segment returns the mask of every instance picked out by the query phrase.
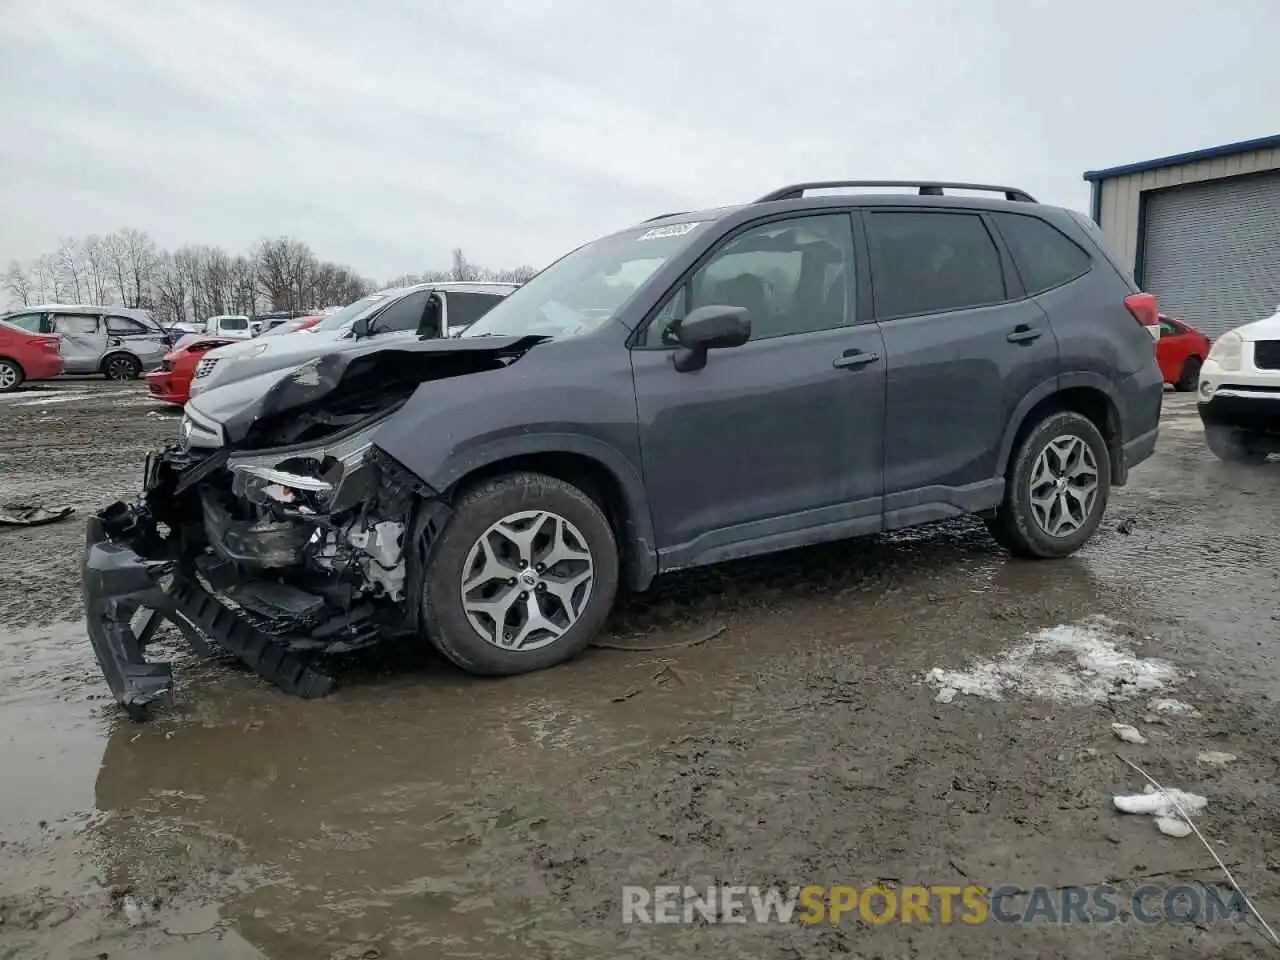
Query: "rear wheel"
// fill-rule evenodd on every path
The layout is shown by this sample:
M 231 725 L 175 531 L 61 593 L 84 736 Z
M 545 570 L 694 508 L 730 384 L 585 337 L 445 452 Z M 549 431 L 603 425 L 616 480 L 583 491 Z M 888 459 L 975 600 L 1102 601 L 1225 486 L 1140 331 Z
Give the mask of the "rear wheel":
M 141 364 L 136 358 L 128 354 L 114 354 L 107 357 L 103 362 L 103 371 L 108 379 L 118 381 L 132 380 L 137 379 L 141 372 Z
M 1191 392 L 1197 388 L 1202 362 L 1199 357 L 1193 356 L 1186 360 L 1178 380 L 1175 385 L 1175 390 L 1182 392 Z
M 6 393 L 16 390 L 23 382 L 25 378 L 24 372 L 20 365 L 15 361 L 0 357 L 0 393 Z
M 491 675 L 520 674 L 555 665 L 576 655 L 598 635 L 612 606 L 618 585 L 619 561 L 615 537 L 605 514 L 590 496 L 571 484 L 543 474 L 519 472 L 487 480 L 462 495 L 455 505 L 455 516 L 442 533 L 424 583 L 423 613 L 429 639 L 453 662 L 472 673 Z
M 1109 496 L 1111 468 L 1108 446 L 1095 424 L 1076 412 L 1063 412 L 1049 415 L 1027 435 L 1014 454 L 1007 474 L 1004 500 L 986 524 L 996 541 L 1016 555 L 1031 558 L 1058 558 L 1074 553 L 1093 535 L 1102 518 Z
M 1269 446 L 1257 435 L 1223 426 L 1206 427 L 1205 433 L 1207 446 L 1216 457 L 1226 462 L 1260 463 L 1266 460 L 1270 451 Z

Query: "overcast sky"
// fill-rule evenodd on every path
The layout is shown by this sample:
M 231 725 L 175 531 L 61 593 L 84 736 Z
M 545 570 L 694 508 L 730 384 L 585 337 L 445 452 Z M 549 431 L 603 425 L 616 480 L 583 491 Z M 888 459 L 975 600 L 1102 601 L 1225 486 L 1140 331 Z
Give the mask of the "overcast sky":
M 784 183 L 803 179 L 911 176 L 1013 183 L 1045 200 L 1087 210 L 1086 170 L 1280 132 L 1278 0 L 963 0 L 719 0 L 629 3 L 618 0 L 481 0 L 443 4 L 418 0 L 366 0 L 361 5 L 282 0 L 0 0 L 0 264 L 53 250 L 59 237 L 136 226 L 165 246 L 214 242 L 238 253 L 264 235 L 288 234 L 306 240 L 320 257 L 351 264 L 374 279 L 446 265 L 454 245 L 488 266 L 541 265 L 577 243 L 658 213 L 750 199 Z

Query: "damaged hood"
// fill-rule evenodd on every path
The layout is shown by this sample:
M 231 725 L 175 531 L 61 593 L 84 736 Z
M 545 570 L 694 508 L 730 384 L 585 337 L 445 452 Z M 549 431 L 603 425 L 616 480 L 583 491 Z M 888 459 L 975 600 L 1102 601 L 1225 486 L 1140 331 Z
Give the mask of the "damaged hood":
M 398 339 L 392 344 L 377 336 L 362 340 L 327 344 L 329 351 L 300 365 L 292 365 L 214 386 L 189 400 L 186 409 L 190 420 L 220 428 L 223 443 L 242 441 L 256 423 L 286 413 L 299 411 L 335 394 L 357 394 L 362 391 L 390 391 L 400 384 L 406 396 L 423 382 L 488 370 L 511 362 L 547 337 L 537 336 L 486 336 L 467 338 Z

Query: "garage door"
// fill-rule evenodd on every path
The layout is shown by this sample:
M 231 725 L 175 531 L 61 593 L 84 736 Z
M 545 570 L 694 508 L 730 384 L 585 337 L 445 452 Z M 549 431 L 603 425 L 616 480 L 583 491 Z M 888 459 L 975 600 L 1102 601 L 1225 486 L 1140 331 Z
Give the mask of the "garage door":
M 1262 175 L 1207 182 L 1152 192 L 1146 196 L 1146 230 L 1142 286 L 1158 296 L 1161 312 L 1184 320 L 1212 337 L 1240 324 L 1272 315 L 1280 304 L 1280 171 Z

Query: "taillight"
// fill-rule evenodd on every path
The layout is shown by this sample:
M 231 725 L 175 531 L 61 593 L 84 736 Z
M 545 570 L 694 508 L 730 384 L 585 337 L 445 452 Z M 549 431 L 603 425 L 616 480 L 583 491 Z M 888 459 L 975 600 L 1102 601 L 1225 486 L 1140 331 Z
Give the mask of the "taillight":
M 320 322 L 323 318 L 319 316 L 302 319 L 297 326 L 297 331 L 308 330 Z
M 1158 301 L 1156 295 L 1145 292 L 1141 292 L 1127 296 L 1124 301 L 1126 307 L 1137 322 L 1148 330 L 1154 340 L 1158 340 L 1160 335 Z
M 60 338 L 54 337 L 43 337 L 38 340 L 41 347 L 47 352 L 56 354 L 60 354 Z

